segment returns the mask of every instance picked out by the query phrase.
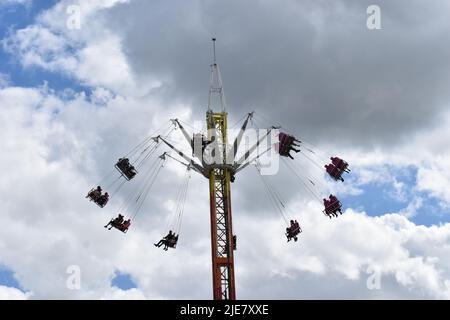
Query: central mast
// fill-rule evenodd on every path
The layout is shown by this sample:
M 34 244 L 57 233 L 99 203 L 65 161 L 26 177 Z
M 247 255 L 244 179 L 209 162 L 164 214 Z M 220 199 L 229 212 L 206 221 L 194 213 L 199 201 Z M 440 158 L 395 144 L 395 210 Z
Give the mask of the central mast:
M 212 163 L 209 175 L 210 203 L 211 239 L 212 261 L 213 289 L 213 296 L 215 300 L 235 300 L 234 258 L 233 253 L 235 246 L 232 228 L 231 196 L 230 187 L 230 171 L 226 166 L 228 138 L 227 135 L 227 117 L 225 100 L 221 77 L 219 68 L 216 62 L 215 38 L 213 38 L 213 61 L 211 68 L 208 107 L 206 118 L 208 133 L 208 141 L 214 140 L 216 148 L 213 153 L 219 153 L 219 157 L 214 157 L 216 160 Z M 213 107 L 215 99 L 220 105 L 220 112 L 214 112 Z

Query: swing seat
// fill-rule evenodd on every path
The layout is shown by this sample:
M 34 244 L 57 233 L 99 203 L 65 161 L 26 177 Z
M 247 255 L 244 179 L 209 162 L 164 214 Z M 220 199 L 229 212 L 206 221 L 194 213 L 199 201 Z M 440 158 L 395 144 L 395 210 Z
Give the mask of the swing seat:
M 128 158 L 122 158 L 116 163 L 115 167 L 121 174 L 125 179 L 129 181 L 135 177 L 137 173 L 136 169 L 130 163 Z
M 278 151 L 280 156 L 288 157 L 289 155 L 290 150 L 292 150 L 294 142 L 296 141 L 295 137 L 282 132 L 280 132 L 279 137 L 278 147 Z
M 334 180 L 339 181 L 343 181 L 342 174 L 343 174 L 343 170 L 338 169 L 340 168 L 334 167 L 333 169 L 329 174 Z
M 332 213 L 336 213 L 336 212 L 341 210 L 342 206 L 342 203 L 338 200 L 328 205 L 323 212 L 325 215 L 329 217 Z
M 108 203 L 109 199 L 109 197 L 105 194 L 101 195 L 103 194 L 99 191 L 93 188 L 89 192 L 86 197 L 87 198 L 95 203 L 101 208 L 102 208 Z
M 125 221 L 123 220 L 123 216 L 119 214 L 119 217 L 111 219 L 110 222 L 104 227 L 106 228 L 110 225 L 114 228 L 124 233 L 127 233 L 128 230 L 131 225 L 131 219 L 129 219 Z
M 124 233 L 128 233 L 127 232 L 129 228 L 129 224 L 128 226 L 123 223 L 119 223 L 113 222 L 110 224 L 116 229 Z
M 295 227 L 292 226 L 287 228 L 286 235 L 288 242 L 293 239 L 296 241 L 298 240 L 297 235 L 299 235 L 302 231 L 299 225 Z
M 328 210 L 332 211 L 332 212 L 340 210 L 342 207 L 342 205 L 340 201 L 338 201 L 340 200 L 336 201 L 329 205 Z
M 170 238 L 166 240 L 166 244 L 168 248 L 171 248 L 176 249 L 177 244 L 178 240 L 178 236 L 174 237 L 176 238 Z

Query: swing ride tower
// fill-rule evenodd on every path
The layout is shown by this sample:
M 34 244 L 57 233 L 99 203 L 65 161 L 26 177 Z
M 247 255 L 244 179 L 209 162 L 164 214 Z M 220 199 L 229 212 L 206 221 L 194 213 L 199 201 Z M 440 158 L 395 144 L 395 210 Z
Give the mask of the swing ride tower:
M 200 140 L 190 136 L 178 119 L 171 120 L 181 131 L 187 141 L 191 145 L 193 156 L 201 161 L 201 165 L 192 158 L 174 146 L 160 135 L 155 139 L 161 141 L 189 163 L 182 163 L 209 180 L 211 243 L 213 288 L 213 299 L 218 300 L 236 300 L 235 292 L 234 259 L 233 252 L 236 248 L 236 238 L 233 234 L 232 227 L 232 218 L 230 185 L 234 180 L 235 174 L 247 166 L 245 162 L 263 139 L 269 134 L 266 135 L 243 156 L 236 162 L 235 156 L 248 124 L 254 113 L 249 113 L 232 145 L 228 145 L 228 135 L 227 116 L 225 98 L 219 66 L 216 61 L 215 44 L 216 39 L 213 37 L 213 62 L 211 66 L 208 106 L 206 117 L 207 136 L 200 135 Z
M 231 193 L 230 184 L 231 174 L 230 169 L 226 167 L 228 138 L 227 135 L 227 116 L 225 104 L 224 94 L 219 67 L 216 62 L 215 53 L 215 38 L 212 38 L 213 44 L 214 58 L 211 67 L 210 83 L 207 115 L 206 119 L 208 132 L 208 140 L 215 138 L 218 146 L 217 151 L 223 154 L 216 159 L 220 159 L 218 163 L 216 162 L 210 165 L 209 176 L 210 216 L 213 289 L 213 296 L 215 300 L 235 300 L 234 258 L 233 253 L 234 245 L 232 227 Z M 221 104 L 221 112 L 212 112 L 212 106 L 215 96 Z
M 113 195 L 128 181 L 134 178 L 139 169 L 141 173 L 140 190 L 135 201 L 132 201 L 132 192 L 125 200 L 119 212 L 129 211 L 133 213 L 127 221 L 112 219 L 108 225 L 125 233 L 130 225 L 130 221 L 135 219 L 146 199 L 149 192 L 166 160 L 170 158 L 186 167 L 186 180 L 180 187 L 177 206 L 174 217 L 174 222 L 168 235 L 160 241 L 165 241 L 166 251 L 169 247 L 175 249 L 178 239 L 190 175 L 190 172 L 196 172 L 209 181 L 212 276 L 213 299 L 218 300 L 236 300 L 234 265 L 234 250 L 236 250 L 236 236 L 232 233 L 231 184 L 239 172 L 253 163 L 262 179 L 269 197 L 288 225 L 285 234 L 288 242 L 292 239 L 297 242 L 297 235 L 302 231 L 296 219 L 288 217 L 283 200 L 263 175 L 260 169 L 259 158 L 273 149 L 278 150 L 277 155 L 293 158 L 288 151 L 302 152 L 293 147 L 294 141 L 301 142 L 293 136 L 278 132 L 280 126 L 271 126 L 251 138 L 246 137 L 246 149 L 237 157 L 238 150 L 249 123 L 255 130 L 259 127 L 253 118 L 254 112 L 249 113 L 235 124 L 239 123 L 245 118 L 233 142 L 229 140 L 226 105 L 220 70 L 216 62 L 215 39 L 213 37 L 213 62 L 211 68 L 206 122 L 207 134 L 199 133 L 189 133 L 178 119 L 171 119 L 172 126 L 163 130 L 159 130 L 132 149 L 126 156 L 119 159 L 116 168 L 124 178 L 112 193 Z M 179 128 L 192 152 L 192 156 L 172 144 L 168 138 L 172 131 Z M 108 199 L 101 205 L 98 200 L 105 196 L 100 187 L 93 189 L 85 196 L 103 208 Z M 162 143 L 172 150 L 162 153 L 146 170 L 142 170 L 144 163 L 149 163 L 150 158 Z M 296 168 L 290 168 L 307 190 L 311 191 L 307 183 L 293 170 Z M 119 182 L 120 176 L 105 188 L 110 188 Z M 181 160 L 171 156 L 172 152 L 179 156 Z M 314 187 L 313 180 L 308 179 Z
M 290 215 L 281 194 L 276 191 L 261 169 L 260 157 L 274 149 L 275 156 L 286 157 L 284 163 L 300 181 L 300 184 L 322 204 L 320 197 L 314 190 L 316 185 L 310 177 L 302 177 L 305 171 L 303 167 L 296 169 L 295 165 L 288 162 L 287 158 L 294 159 L 290 152 L 300 153 L 322 171 L 317 161 L 323 161 L 311 148 L 304 148 L 310 153 L 306 155 L 300 147 L 301 142 L 292 134 L 280 132 L 281 126 L 262 127 L 257 124 L 252 111 L 236 123 L 233 128 L 245 118 L 239 131 L 231 143 L 229 138 L 225 98 L 219 66 L 216 62 L 215 39 L 213 37 L 213 62 L 211 66 L 208 103 L 206 118 L 207 135 L 202 132 L 189 134 L 178 119 L 171 119 L 171 124 L 167 129 L 167 124 L 133 148 L 126 156 L 119 159 L 115 166 L 120 173 L 119 178 L 109 175 L 114 180 L 104 189 L 116 188 L 110 194 L 114 195 L 127 182 L 135 177 L 139 169 L 141 178 L 138 195 L 133 202 L 133 192 L 126 197 L 117 217 L 112 219 L 104 228 L 114 228 L 125 233 L 140 211 L 167 158 L 169 158 L 187 167 L 184 181 L 180 186 L 173 223 L 168 234 L 154 246 L 160 247 L 164 244 L 164 250 L 175 249 L 177 245 L 191 172 L 196 172 L 209 181 L 212 276 L 213 299 L 218 300 L 236 300 L 236 294 L 234 268 L 234 250 L 236 250 L 236 236 L 232 233 L 231 184 L 240 171 L 253 163 L 265 187 L 268 197 L 287 225 L 285 233 L 288 242 L 298 240 L 297 236 L 303 231 L 294 216 Z M 348 163 L 337 157 L 330 157 L 332 163 L 325 165 L 326 171 L 335 181 L 344 181 L 341 176 L 345 172 L 349 173 Z M 342 205 L 336 196 L 330 194 L 329 199 L 323 199 L 324 215 L 329 218 L 338 217 L 338 213 L 342 214 Z M 178 127 L 192 150 L 192 156 L 182 151 L 171 143 L 168 137 Z M 109 197 L 107 192 L 103 193 L 100 183 L 85 196 L 102 208 L 107 204 Z M 246 136 L 246 149 L 237 157 L 238 149 L 249 124 L 257 130 L 252 137 Z M 171 149 L 152 161 L 155 152 L 162 143 Z M 142 170 L 144 163 L 151 163 L 146 170 Z M 129 220 L 124 218 L 123 212 L 129 212 Z M 172 152 L 182 159 L 171 156 Z

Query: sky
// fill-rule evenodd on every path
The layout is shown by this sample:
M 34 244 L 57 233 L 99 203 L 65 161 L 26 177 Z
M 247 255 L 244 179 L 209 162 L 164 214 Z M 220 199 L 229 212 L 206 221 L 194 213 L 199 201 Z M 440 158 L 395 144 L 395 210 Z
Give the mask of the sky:
M 302 140 L 302 150 L 316 162 L 312 162 L 299 153 L 292 163 L 295 172 L 315 183 L 311 193 L 282 160 L 278 174 L 267 178 L 284 198 L 287 214 L 299 220 L 303 231 L 297 243 L 287 242 L 284 233 L 285 223 L 267 198 L 263 185 L 252 165 L 240 173 L 232 187 L 233 228 L 238 237 L 238 249 L 235 253 L 237 298 L 244 299 L 450 299 L 450 140 L 450 43 L 448 39 L 450 25 L 448 1 L 287 0 L 281 5 L 276 1 L 187 1 L 101 0 L 80 1 L 0 0 L 0 165 L 6 169 L 0 177 L 1 218 L 7 227 L 0 234 L 0 299 L 208 299 L 212 297 L 210 255 L 208 189 L 207 181 L 193 172 L 188 192 L 178 249 L 165 252 L 152 246 L 167 232 L 176 204 L 177 191 L 185 172 L 176 162 L 167 161 L 127 235 L 102 228 L 145 180 L 145 170 L 116 193 L 103 210 L 86 200 L 84 195 L 113 169 L 115 161 L 174 117 L 184 121 L 187 131 L 201 130 L 208 101 L 209 66 L 211 62 L 211 37 L 217 37 L 217 57 L 221 70 L 230 123 L 235 123 L 247 113 L 255 110 L 255 124 L 263 127 L 278 124 Z M 347 160 L 352 171 L 338 183 L 328 178 L 320 168 L 334 154 Z M 321 196 L 335 193 L 343 203 L 343 215 L 331 220 L 322 215 Z M 380 8 L 380 29 L 368 28 L 368 6 L 375 4 Z M 186 144 L 178 129 L 169 138 L 178 145 Z M 70 286 L 75 271 L 80 286 Z M 73 24 L 74 12 L 79 12 L 79 24 Z

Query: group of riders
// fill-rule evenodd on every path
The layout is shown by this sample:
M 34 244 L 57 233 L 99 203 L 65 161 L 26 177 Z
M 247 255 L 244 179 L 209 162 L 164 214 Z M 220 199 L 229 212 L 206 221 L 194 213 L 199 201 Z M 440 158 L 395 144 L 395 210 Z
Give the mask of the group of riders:
M 335 195 L 330 194 L 328 199 L 324 198 L 323 203 L 325 208 L 323 212 L 331 219 L 333 217 L 338 217 L 337 211 L 338 212 L 342 215 L 342 205 L 341 203 Z
M 127 180 L 131 180 L 132 179 L 136 176 L 137 172 L 135 168 L 130 162 L 128 158 L 120 158 L 115 166 L 119 171 Z
M 344 182 L 342 176 L 344 172 L 350 173 L 350 171 L 348 163 L 342 159 L 338 157 L 330 157 L 331 163 L 326 165 L 325 166 L 326 172 L 335 180 Z M 325 208 L 324 212 L 330 219 L 333 217 L 338 217 L 338 212 L 342 215 L 342 205 L 336 196 L 330 194 L 328 199 L 323 199 L 323 203 Z
M 130 180 L 136 176 L 137 172 L 134 166 L 130 162 L 128 158 L 120 158 L 115 166 L 120 173 L 128 180 Z M 97 186 L 97 187 L 90 190 L 85 198 L 88 198 L 102 208 L 107 204 L 109 200 L 109 196 L 108 192 L 103 193 L 101 186 Z M 131 225 L 131 219 L 125 220 L 124 215 L 119 213 L 117 217 L 111 219 L 104 227 L 110 230 L 114 228 L 124 233 L 126 233 Z M 164 244 L 164 250 L 166 251 L 170 248 L 176 248 L 178 240 L 178 236 L 170 230 L 168 234 L 154 246 L 160 247 Z
M 86 197 L 90 199 L 90 201 L 94 201 L 96 204 L 102 208 L 106 205 L 109 200 L 109 196 L 108 192 L 104 192 L 106 193 L 102 194 L 102 189 L 100 186 L 96 186 L 98 187 L 91 189 L 88 193 Z
M 109 221 L 107 225 L 103 226 L 106 228 L 108 228 L 108 230 L 111 230 L 113 227 L 125 233 L 127 232 L 131 224 L 131 219 L 129 219 L 125 220 L 123 215 L 122 214 L 118 214 L 118 217 L 114 218 Z
M 159 243 L 153 244 L 158 248 L 164 245 L 164 246 L 163 250 L 167 252 L 168 248 L 173 248 L 175 249 L 177 244 L 179 235 L 178 235 L 171 231 L 173 230 L 169 230 L 169 233 L 158 242 Z
M 280 156 L 288 157 L 294 159 L 290 152 L 293 151 L 296 153 L 300 152 L 300 145 L 301 141 L 297 139 L 293 136 L 283 132 L 280 132 L 278 138 L 278 142 L 275 146 Z M 326 172 L 335 180 L 345 182 L 342 176 L 345 172 L 350 174 L 349 164 L 339 157 L 330 157 L 331 163 L 325 165 Z M 338 198 L 334 195 L 330 194 L 328 199 L 323 199 L 324 210 L 324 214 L 330 218 L 334 217 L 338 217 L 338 213 L 342 215 L 342 205 Z M 286 228 L 286 235 L 288 242 L 293 239 L 297 242 L 297 235 L 302 231 L 296 219 L 290 221 L 290 226 Z
M 296 221 L 298 220 L 290 220 L 290 227 L 287 227 L 286 230 L 286 234 L 287 240 L 288 242 L 292 240 L 293 238 L 295 242 L 299 239 L 298 238 L 297 235 L 301 233 L 302 231 L 298 222 Z
M 296 153 L 300 152 L 300 149 L 296 149 L 300 147 L 300 145 L 301 141 L 297 139 L 293 136 L 282 132 L 280 132 L 278 138 L 278 142 L 276 145 L 276 147 L 280 156 L 288 157 L 292 159 L 294 159 L 294 158 L 290 153 L 292 150 Z
M 344 182 L 344 180 L 341 175 L 345 172 L 349 173 L 351 171 L 348 167 L 348 163 L 341 159 L 337 157 L 331 157 L 330 160 L 333 161 L 329 164 L 327 164 L 323 167 L 325 167 L 326 171 L 333 179 L 337 181 L 339 180 L 343 182 Z
M 90 190 L 85 198 L 88 198 L 99 206 L 103 208 L 107 204 L 109 200 L 109 195 L 107 191 L 102 195 L 103 190 L 102 190 L 101 186 L 97 186 L 97 187 Z M 120 158 L 115 166 L 119 171 L 127 180 L 131 180 L 135 176 L 137 172 L 133 165 L 131 165 L 128 158 Z
M 290 152 L 293 151 L 296 153 L 300 152 L 299 148 L 301 141 L 297 139 L 293 136 L 280 131 L 278 139 L 277 148 L 280 156 L 288 157 L 294 159 Z M 325 165 L 326 172 L 336 181 L 345 181 L 342 177 L 343 173 L 350 172 L 348 163 L 338 157 L 330 157 L 331 163 Z M 338 217 L 338 212 L 342 215 L 342 204 L 336 196 L 330 194 L 328 198 L 323 199 L 324 211 L 325 215 L 331 219 L 333 217 Z M 130 162 L 128 158 L 120 158 L 115 166 L 119 171 L 127 180 L 131 180 L 136 176 L 137 172 L 135 168 Z M 109 201 L 109 196 L 108 192 L 103 193 L 101 186 L 97 186 L 89 191 L 86 197 L 91 201 L 95 202 L 99 206 L 103 208 Z M 126 233 L 131 225 L 131 219 L 126 220 L 122 214 L 118 214 L 116 218 L 111 219 L 104 227 L 110 230 L 114 228 Z M 157 247 L 164 246 L 163 250 L 167 251 L 170 248 L 176 248 L 179 235 L 170 230 L 168 234 L 157 243 L 153 244 Z M 286 228 L 286 235 L 288 243 L 290 240 L 298 241 L 298 236 L 302 231 L 297 220 L 290 220 L 290 226 Z M 204 137 L 200 135 L 193 139 L 192 143 L 194 148 L 194 142 L 195 138 L 200 142 L 203 150 L 210 142 Z
M 110 230 L 113 228 L 117 229 L 122 232 L 126 233 L 131 225 L 131 219 L 125 220 L 123 214 L 119 214 L 116 218 L 111 219 L 104 227 Z M 169 247 L 175 249 L 177 244 L 179 235 L 175 234 L 171 229 L 168 234 L 159 241 L 158 243 L 154 244 L 157 247 L 161 247 L 163 244 L 164 246 L 163 250 L 167 251 Z

